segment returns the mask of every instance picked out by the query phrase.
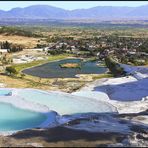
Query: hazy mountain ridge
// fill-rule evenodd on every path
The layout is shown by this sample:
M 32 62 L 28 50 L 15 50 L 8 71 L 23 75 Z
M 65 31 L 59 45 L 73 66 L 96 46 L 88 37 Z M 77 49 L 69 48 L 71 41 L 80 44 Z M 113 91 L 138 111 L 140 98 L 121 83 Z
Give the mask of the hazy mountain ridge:
M 45 5 L 34 5 L 32 6 L 31 6 L 23 8 L 14 8 L 8 11 L 6 11 L 0 10 L 0 18 L 32 18 L 36 19 L 40 18 L 47 19 L 103 19 L 107 18 L 105 19 L 111 18 L 109 19 L 120 18 L 118 19 L 126 18 L 130 19 L 131 18 L 138 18 L 136 19 L 144 18 L 148 18 L 148 5 L 141 6 L 137 7 L 124 7 L 106 6 L 99 6 L 87 9 L 83 9 L 67 10 L 61 8 Z

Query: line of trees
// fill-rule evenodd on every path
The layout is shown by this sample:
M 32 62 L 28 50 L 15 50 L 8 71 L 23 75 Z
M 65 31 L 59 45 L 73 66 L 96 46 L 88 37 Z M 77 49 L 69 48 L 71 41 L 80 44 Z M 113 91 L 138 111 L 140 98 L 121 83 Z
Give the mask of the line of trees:
M 22 51 L 23 50 L 23 46 L 21 45 L 14 44 L 10 43 L 7 41 L 3 42 L 0 42 L 0 48 L 3 49 L 7 49 L 9 53 L 14 52 Z
M 119 67 L 121 66 L 110 57 L 106 57 L 105 60 L 106 65 L 114 76 L 119 76 L 127 74 L 126 73 L 122 67 Z

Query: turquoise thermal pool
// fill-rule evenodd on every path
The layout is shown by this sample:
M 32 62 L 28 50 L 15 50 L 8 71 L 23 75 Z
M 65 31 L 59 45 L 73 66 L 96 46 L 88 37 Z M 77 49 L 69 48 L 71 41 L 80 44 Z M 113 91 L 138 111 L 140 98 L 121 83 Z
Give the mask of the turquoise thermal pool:
M 106 113 L 117 112 L 115 108 L 111 105 L 102 101 L 94 100 L 96 99 L 87 98 L 79 96 L 75 96 L 70 94 L 58 92 L 49 92 L 33 89 L 18 89 L 6 90 L 8 89 L 2 90 L 1 88 L 0 92 L 1 96 L 0 97 L 0 133 L 6 132 L 7 133 L 16 131 L 20 130 L 29 129 L 37 127 L 45 127 L 55 125 L 59 123 L 63 115 L 70 115 L 68 116 L 74 117 L 74 115 L 82 116 L 81 115 L 81 114 L 92 113 Z M 4 94 L 8 94 L 11 93 L 11 95 L 6 95 Z
M 40 125 L 42 123 L 47 119 L 47 116 L 41 113 L 39 113 L 27 110 L 17 108 L 10 104 L 4 103 L 0 103 L 0 132 L 9 131 L 15 131 L 30 128 L 36 127 Z

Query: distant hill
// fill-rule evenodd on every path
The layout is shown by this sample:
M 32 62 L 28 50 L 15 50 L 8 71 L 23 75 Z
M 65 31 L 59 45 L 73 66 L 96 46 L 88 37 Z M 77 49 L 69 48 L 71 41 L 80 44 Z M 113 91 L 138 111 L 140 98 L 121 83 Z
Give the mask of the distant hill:
M 138 17 L 148 17 L 148 5 L 144 5 L 144 6 L 137 7 L 128 13 L 129 17 L 131 16 Z
M 107 20 L 118 19 L 124 19 L 122 18 L 129 19 L 148 19 L 148 5 L 141 6 L 137 7 L 131 7 L 105 6 L 99 6 L 87 9 L 83 9 L 67 10 L 51 6 L 45 5 L 34 5 L 32 6 L 31 6 L 23 8 L 14 8 L 8 11 L 6 11 L 0 10 L 0 19 L 5 18 L 18 18 L 41 19 L 99 19 Z
M 82 18 L 97 18 L 95 19 L 104 18 L 113 18 L 126 17 L 126 16 L 129 12 L 133 10 L 133 8 L 129 7 L 120 7 L 104 6 L 97 6 L 99 7 L 95 7 L 88 9 L 84 9 L 74 10 L 70 12 L 72 17 L 77 18 L 77 17 Z

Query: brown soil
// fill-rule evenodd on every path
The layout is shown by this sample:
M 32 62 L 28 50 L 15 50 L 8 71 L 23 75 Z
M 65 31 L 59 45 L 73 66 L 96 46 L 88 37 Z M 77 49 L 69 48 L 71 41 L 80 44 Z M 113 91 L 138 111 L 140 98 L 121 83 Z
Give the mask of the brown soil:
M 35 47 L 38 42 L 39 38 L 28 37 L 13 35 L 14 36 L 8 35 L 10 36 L 0 35 L 0 41 L 6 41 L 17 44 L 21 44 L 25 46 L 26 47 L 31 48 Z

